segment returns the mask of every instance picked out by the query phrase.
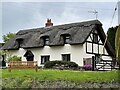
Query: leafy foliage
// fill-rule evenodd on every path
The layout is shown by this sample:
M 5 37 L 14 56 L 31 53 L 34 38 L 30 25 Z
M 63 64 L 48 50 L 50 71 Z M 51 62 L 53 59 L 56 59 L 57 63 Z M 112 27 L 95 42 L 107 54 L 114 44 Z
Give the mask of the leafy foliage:
M 21 61 L 21 57 L 16 56 L 12 56 L 8 58 L 8 62 L 11 61 Z
M 7 35 L 3 35 L 3 40 L 5 43 L 9 41 L 9 39 L 14 37 L 16 35 L 14 33 L 10 33 L 10 31 Z
M 107 32 L 108 38 L 109 41 L 114 50 L 115 50 L 115 37 L 118 26 L 114 27 L 109 28 Z

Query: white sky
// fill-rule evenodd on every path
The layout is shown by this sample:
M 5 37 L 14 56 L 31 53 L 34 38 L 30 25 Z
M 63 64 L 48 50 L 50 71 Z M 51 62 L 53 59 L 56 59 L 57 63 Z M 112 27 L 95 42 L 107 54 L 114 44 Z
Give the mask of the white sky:
M 107 32 L 107 30 L 109 27 L 118 25 L 118 13 L 117 10 L 112 23 L 110 26 L 111 19 L 112 21 L 112 16 L 114 12 L 115 7 L 117 3 L 117 0 L 106 0 L 106 2 L 103 1 L 105 0 L 98 0 L 95 2 L 96 0 L 91 0 L 91 2 L 88 2 L 88 0 L 75 0 L 72 2 L 73 0 L 69 0 L 69 3 L 68 0 L 59 0 L 59 2 L 54 1 L 56 0 L 51 0 L 51 2 L 47 2 L 47 0 L 45 0 L 42 2 L 43 0 L 2 0 L 2 1 L 0 4 L 0 26 L 0 42 L 2 42 L 2 36 L 8 33 L 9 32 L 15 33 L 19 31 L 20 30 L 33 28 L 37 28 L 44 27 L 45 23 L 47 18 L 51 18 L 55 26 L 56 25 L 70 23 L 80 22 L 84 21 L 93 20 L 95 19 L 95 15 L 93 13 L 89 13 L 89 11 L 92 11 L 97 10 L 98 12 L 98 20 L 100 20 L 102 22 L 104 31 Z

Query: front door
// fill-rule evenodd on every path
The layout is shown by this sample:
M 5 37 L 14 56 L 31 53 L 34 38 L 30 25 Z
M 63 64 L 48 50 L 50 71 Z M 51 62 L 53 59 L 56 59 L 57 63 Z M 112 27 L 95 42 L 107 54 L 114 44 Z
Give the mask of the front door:
M 34 56 L 27 56 L 26 59 L 28 61 L 34 61 Z
M 27 50 L 25 54 L 24 53 L 24 57 L 26 57 L 26 60 L 29 61 L 34 61 L 34 55 L 31 50 Z
M 31 50 L 27 50 L 25 54 L 24 53 L 24 57 L 26 57 L 27 63 L 27 65 L 32 66 L 34 65 L 34 63 L 29 61 L 34 61 L 34 55 Z

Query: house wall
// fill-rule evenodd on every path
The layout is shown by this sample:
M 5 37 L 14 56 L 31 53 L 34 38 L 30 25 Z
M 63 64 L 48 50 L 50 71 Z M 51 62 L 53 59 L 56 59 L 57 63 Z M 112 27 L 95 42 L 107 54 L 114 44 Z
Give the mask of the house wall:
M 75 62 L 80 66 L 84 65 L 83 64 L 83 55 L 84 57 L 83 49 L 83 45 L 72 45 L 66 44 L 63 46 L 51 46 L 53 47 L 46 46 L 42 47 L 44 48 L 40 48 L 28 49 L 31 50 L 34 55 L 34 61 L 38 61 L 38 66 L 41 66 L 41 56 L 44 55 L 50 55 L 50 61 L 57 60 L 62 60 L 62 58 L 61 54 L 71 54 L 71 61 Z M 25 49 L 20 48 L 19 50 L 12 50 L 10 51 L 11 55 L 14 55 L 21 56 L 23 61 L 26 61 L 26 57 L 25 59 L 24 55 L 27 50 Z
M 96 44 L 93 44 L 93 47 L 92 47 L 92 43 L 88 43 L 88 42 L 83 44 L 83 52 L 84 54 L 83 54 L 83 58 L 92 58 L 92 56 L 95 56 L 95 54 L 104 54 L 104 55 L 102 55 L 102 58 L 103 60 L 112 60 L 111 56 L 109 56 L 108 52 L 107 52 L 106 48 L 104 48 L 104 50 L 103 50 L 103 46 L 105 45 L 102 42 L 98 34 L 98 40 L 100 41 L 97 43 Z M 93 36 L 92 33 L 90 35 L 86 41 L 89 41 L 92 42 Z M 99 50 L 98 50 L 98 45 L 99 45 Z M 92 52 L 92 48 L 93 48 L 93 52 Z M 86 46 L 88 47 L 86 48 Z M 97 34 L 97 31 L 96 31 Z M 86 53 L 89 52 L 89 53 Z M 90 37 L 90 36 L 92 36 Z M 86 45 L 86 44 L 88 44 Z M 86 50 L 86 49 L 88 49 Z M 100 40 L 99 40 L 100 39 Z M 86 52 L 87 51 L 87 52 Z
M 98 44 L 93 44 L 93 45 L 92 47 L 92 42 L 91 44 L 93 37 L 92 33 L 88 38 L 87 41 L 91 42 L 90 43 L 86 42 L 88 43 L 85 42 L 84 44 L 74 45 L 66 44 L 63 46 L 46 46 L 39 48 L 33 48 L 28 50 L 31 50 L 34 55 L 34 61 L 38 61 L 38 66 L 41 66 L 41 56 L 48 55 L 50 55 L 50 61 L 57 60 L 62 60 L 62 54 L 70 54 L 71 56 L 71 61 L 76 62 L 79 66 L 83 66 L 83 59 L 86 58 L 93 58 L 91 57 L 96 55 L 94 54 L 103 54 L 108 55 L 107 51 L 106 50 L 105 48 L 103 53 L 103 44 L 101 40 L 99 40 L 100 45 L 99 46 L 99 51 L 98 48 Z M 10 50 L 11 55 L 15 55 L 20 56 L 22 57 L 22 61 L 26 61 L 26 57 L 25 59 L 24 54 L 26 53 L 27 49 L 24 49 L 20 48 L 19 50 Z M 109 56 L 102 56 L 102 59 L 105 60 L 111 60 L 113 59 Z M 87 49 L 89 53 L 86 52 L 86 47 L 87 45 Z M 100 39 L 99 35 L 98 38 L 99 39 Z
M 83 54 L 84 52 L 83 57 L 84 58 L 93 58 L 91 57 L 96 55 L 94 54 L 90 54 L 86 53 L 86 43 L 84 43 L 83 46 L 84 50 L 83 48 Z M 112 57 L 110 56 L 102 56 L 102 59 L 105 60 L 112 60 Z M 106 50 L 105 48 L 105 53 L 108 54 Z M 100 50 L 103 51 L 102 48 L 103 50 L 102 46 Z M 88 47 L 91 48 L 91 46 Z M 98 50 L 95 48 L 94 48 L 94 49 Z M 102 54 L 101 52 L 100 54 Z

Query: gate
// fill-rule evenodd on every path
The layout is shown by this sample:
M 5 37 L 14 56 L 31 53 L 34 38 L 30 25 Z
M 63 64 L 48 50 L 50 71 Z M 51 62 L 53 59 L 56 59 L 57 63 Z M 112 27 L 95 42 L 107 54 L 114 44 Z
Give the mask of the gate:
M 93 55 L 92 60 L 92 70 L 95 71 L 109 71 L 115 69 L 116 69 L 114 63 L 114 61 L 112 60 L 104 60 L 101 58 L 99 58 L 99 63 L 98 61 Z

